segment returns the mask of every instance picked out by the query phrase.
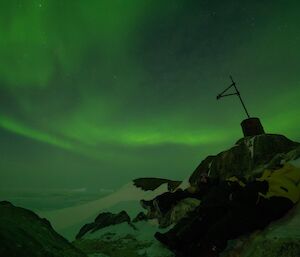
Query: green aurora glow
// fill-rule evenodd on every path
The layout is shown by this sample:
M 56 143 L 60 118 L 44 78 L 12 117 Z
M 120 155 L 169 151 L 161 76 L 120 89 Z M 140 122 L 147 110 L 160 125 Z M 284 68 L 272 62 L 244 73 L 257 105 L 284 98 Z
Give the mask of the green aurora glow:
M 216 103 L 215 96 L 230 83 L 227 75 L 232 74 L 237 81 L 251 115 L 260 117 L 267 132 L 284 134 L 294 140 L 300 140 L 299 128 L 300 88 L 298 65 L 300 57 L 299 2 L 269 1 L 199 1 L 113 0 L 77 0 L 13 0 L 0 2 L 0 141 L 0 154 L 3 158 L 0 167 L 1 187 L 38 186 L 100 187 L 104 184 L 114 187 L 125 183 L 132 178 L 144 176 L 160 176 L 181 180 L 190 173 L 206 154 L 214 154 L 231 145 L 242 136 L 239 124 L 245 116 L 237 98 L 229 98 Z

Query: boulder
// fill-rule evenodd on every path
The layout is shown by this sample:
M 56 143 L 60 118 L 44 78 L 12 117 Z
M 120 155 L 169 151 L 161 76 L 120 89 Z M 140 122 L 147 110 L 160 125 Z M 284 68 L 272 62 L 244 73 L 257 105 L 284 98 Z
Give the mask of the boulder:
M 4 201 L 0 203 L 0 256 L 15 257 L 23 256 L 38 257 L 85 257 L 86 255 L 76 248 L 64 238 L 55 232 L 48 220 L 41 218 L 33 212 L 24 208 L 16 207 L 8 202 Z

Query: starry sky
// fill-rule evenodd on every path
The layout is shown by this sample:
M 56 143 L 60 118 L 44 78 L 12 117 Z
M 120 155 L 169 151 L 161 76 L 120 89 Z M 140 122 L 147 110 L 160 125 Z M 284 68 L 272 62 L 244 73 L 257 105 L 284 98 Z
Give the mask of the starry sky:
M 218 1 L 214 0 L 142 0 L 12 0 L 0 2 L 0 187 L 7 188 L 75 188 L 79 187 L 96 188 L 116 188 L 137 177 L 164 177 L 174 179 L 185 179 L 205 156 L 218 153 L 234 144 L 243 135 L 239 123 L 246 117 L 237 97 L 229 97 L 216 102 L 216 95 L 230 85 L 229 75 L 234 76 L 251 116 L 260 117 L 266 132 L 283 134 L 292 139 L 300 141 L 299 125 L 300 91 L 299 63 L 300 57 L 299 1 L 237 0 Z

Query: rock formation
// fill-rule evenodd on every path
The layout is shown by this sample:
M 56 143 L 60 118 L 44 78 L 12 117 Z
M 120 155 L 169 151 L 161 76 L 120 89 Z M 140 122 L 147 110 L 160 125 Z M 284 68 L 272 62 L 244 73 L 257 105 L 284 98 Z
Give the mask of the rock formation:
M 201 202 L 197 197 L 193 198 L 193 194 L 199 189 L 199 184 L 202 174 L 208 174 L 211 178 L 224 179 L 233 176 L 242 176 L 247 178 L 258 175 L 266 168 L 275 168 L 286 162 L 297 162 L 298 167 L 300 164 L 300 144 L 292 141 L 282 135 L 266 134 L 249 137 L 238 140 L 233 147 L 216 155 L 209 156 L 203 160 L 191 175 L 187 187 L 181 188 L 180 181 L 173 181 L 165 179 L 145 178 L 134 180 L 134 185 L 139 188 L 145 191 L 150 190 L 154 190 L 163 184 L 168 183 L 168 191 L 154 197 L 155 198 L 140 201 L 141 206 L 148 211 L 139 213 L 134 220 L 137 229 L 134 230 L 125 223 L 119 224 L 113 227 L 107 227 L 103 230 L 98 239 L 84 235 L 82 240 L 77 240 L 75 245 L 79 245 L 81 249 L 86 249 L 91 250 L 90 244 L 96 253 L 107 253 L 111 256 L 115 257 L 120 256 L 122 249 L 130 249 L 130 256 L 145 256 L 141 254 L 142 248 L 147 249 L 143 252 L 147 257 L 150 249 L 158 249 L 157 241 L 152 237 L 154 231 L 169 229 L 171 224 L 176 224 L 181 218 L 186 217 L 188 213 L 198 206 Z M 279 257 L 283 256 L 294 257 L 299 256 L 300 250 L 299 240 L 295 240 L 300 237 L 300 210 L 299 204 L 282 219 L 271 224 L 265 230 L 256 232 L 251 235 L 245 235 L 230 242 L 226 250 L 222 253 L 220 257 Z M 159 251 L 152 256 L 158 257 L 175 256 L 159 247 Z M 127 225 L 128 235 L 122 234 L 123 228 L 118 231 L 117 226 Z M 90 232 L 95 228 L 95 224 L 87 224 L 85 230 Z M 153 226 L 146 241 L 144 240 L 143 233 L 148 233 L 149 225 Z M 105 248 L 107 243 L 111 243 L 115 248 L 114 250 Z M 172 197 L 176 194 L 175 200 L 167 197 Z M 166 204 L 167 201 L 173 204 Z M 163 197 L 163 201 L 158 200 Z M 184 198 L 180 197 L 185 194 Z
M 96 218 L 94 222 L 86 224 L 81 228 L 79 232 L 76 236 L 76 239 L 79 239 L 83 237 L 87 232 L 93 233 L 96 231 L 109 226 L 119 224 L 125 222 L 130 223 L 130 218 L 126 211 L 121 211 L 121 212 L 117 214 L 113 214 L 109 212 L 100 213 Z
M 213 177 L 218 177 L 223 179 L 234 175 L 250 177 L 254 173 L 262 169 L 278 154 L 285 154 L 295 149 L 300 146 L 300 144 L 292 141 L 282 135 L 270 134 L 264 134 L 256 136 L 243 138 L 237 141 L 237 142 L 233 147 L 214 156 L 209 156 L 200 163 L 190 177 L 189 181 L 191 185 L 198 185 L 201 172 L 202 173 L 206 173 Z
M 15 206 L 8 202 L 2 201 L 0 204 L 0 256 L 7 257 L 85 257 L 86 255 L 76 248 L 64 238 L 54 231 L 48 220 L 39 218 L 35 213 L 26 209 Z
M 182 181 L 175 181 L 167 179 L 157 178 L 140 178 L 133 180 L 135 186 L 142 189 L 146 191 L 150 190 L 153 191 L 162 185 L 162 184 L 167 183 L 169 192 L 170 191 L 172 191 L 178 187 L 181 182 Z

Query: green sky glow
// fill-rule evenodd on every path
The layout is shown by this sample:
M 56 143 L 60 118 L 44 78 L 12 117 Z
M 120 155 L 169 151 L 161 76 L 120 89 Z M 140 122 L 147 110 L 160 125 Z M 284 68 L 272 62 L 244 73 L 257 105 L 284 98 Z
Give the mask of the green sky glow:
M 56 183 L 73 187 L 96 187 L 95 176 L 112 186 L 120 185 L 135 177 L 158 175 L 178 179 L 187 176 L 206 154 L 214 154 L 231 145 L 242 136 L 239 124 L 246 117 L 237 99 L 228 98 L 216 103 L 215 96 L 230 83 L 228 77 L 231 73 L 237 81 L 251 115 L 260 117 L 267 132 L 281 133 L 295 140 L 300 140 L 299 129 L 300 87 L 298 67 L 300 56 L 299 17 L 298 13 L 299 3 L 276 1 L 207 1 L 177 0 L 173 1 L 103 0 L 79 1 L 63 0 L 13 0 L 0 2 L 0 138 L 3 142 L 0 148 L 0 155 L 5 156 L 1 165 L 2 186 L 20 186 L 21 182 L 15 182 L 15 176 L 22 177 L 29 186 L 38 186 L 42 177 L 47 179 L 45 186 L 52 187 Z M 121 181 L 114 181 L 117 174 Z

